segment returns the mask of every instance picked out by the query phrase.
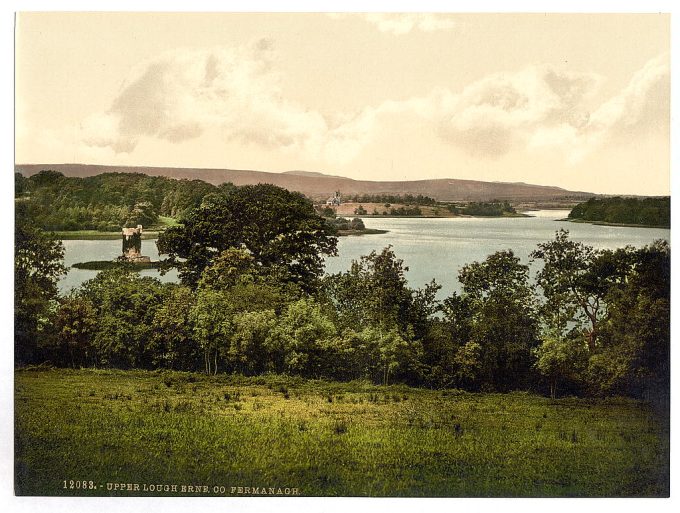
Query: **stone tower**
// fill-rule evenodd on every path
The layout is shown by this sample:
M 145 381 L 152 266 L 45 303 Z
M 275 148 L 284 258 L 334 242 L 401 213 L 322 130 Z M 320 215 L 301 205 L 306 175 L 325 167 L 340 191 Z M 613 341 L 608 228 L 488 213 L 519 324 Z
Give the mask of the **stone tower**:
M 142 225 L 139 225 L 135 228 L 122 228 L 123 241 L 122 248 L 123 254 L 123 258 L 131 262 L 136 262 L 145 263 L 151 261 L 150 257 L 141 255 L 141 235 L 143 230 Z

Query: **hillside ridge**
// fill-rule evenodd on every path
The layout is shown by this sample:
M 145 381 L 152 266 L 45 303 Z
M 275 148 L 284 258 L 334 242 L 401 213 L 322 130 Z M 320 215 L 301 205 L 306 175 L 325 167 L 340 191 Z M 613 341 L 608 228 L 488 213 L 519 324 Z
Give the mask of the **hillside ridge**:
M 177 179 L 197 179 L 217 185 L 224 182 L 231 182 L 237 185 L 268 183 L 291 190 L 298 191 L 315 200 L 325 199 L 335 191 L 340 191 L 343 196 L 359 194 L 422 194 L 440 201 L 488 201 L 494 199 L 515 201 L 565 199 L 583 200 L 596 195 L 582 191 L 570 191 L 559 187 L 529 184 L 519 182 L 490 182 L 466 179 L 444 178 L 403 181 L 371 181 L 328 175 L 312 171 L 297 171 L 277 173 L 264 171 L 198 168 L 153 167 L 147 166 L 116 166 L 66 163 L 68 164 L 15 164 L 15 171 L 27 176 L 49 169 L 60 172 L 69 177 L 85 177 L 110 172 L 141 173 L 153 176 L 164 176 Z

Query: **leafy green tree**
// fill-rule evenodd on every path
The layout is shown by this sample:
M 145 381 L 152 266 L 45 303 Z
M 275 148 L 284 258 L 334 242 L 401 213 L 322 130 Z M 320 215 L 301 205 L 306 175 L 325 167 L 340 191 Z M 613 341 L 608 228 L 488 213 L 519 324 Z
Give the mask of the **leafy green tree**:
M 28 191 L 28 181 L 21 173 L 15 172 L 15 197 L 19 197 Z
M 90 301 L 74 294 L 61 299 L 55 318 L 54 328 L 56 332 L 58 347 L 64 355 L 63 359 L 72 367 L 92 365 L 95 361 L 94 349 L 93 344 L 97 326 L 96 310 Z
M 98 362 L 106 367 L 125 368 L 154 368 L 154 318 L 157 311 L 163 304 L 171 287 L 160 283 L 156 278 L 142 277 L 130 270 L 117 268 L 100 272 L 96 277 L 84 283 L 81 288 L 81 294 L 94 305 L 97 312 L 98 326 L 94 341 Z
M 152 354 L 153 366 L 181 370 L 194 370 L 201 358 L 200 349 L 193 336 L 190 314 L 195 302 L 195 296 L 193 291 L 187 287 L 181 286 L 174 286 L 164 301 L 155 312 L 153 317 Z
M 219 290 L 206 288 L 199 290 L 196 294 L 196 299 L 190 313 L 190 318 L 193 329 L 193 334 L 203 353 L 204 367 L 206 374 L 217 374 L 218 368 L 218 356 L 224 352 L 225 348 L 233 329 L 232 322 L 232 310 L 227 294 Z
M 554 337 L 543 340 L 540 346 L 535 349 L 536 367 L 541 374 L 549 381 L 551 399 L 556 399 L 559 382 L 579 383 L 582 379 L 588 364 L 588 353 L 583 341 L 578 338 L 566 338 Z
M 15 233 L 14 266 L 14 277 L 15 283 L 14 294 L 15 364 L 24 364 L 34 362 L 38 357 L 38 342 L 49 325 L 49 317 L 55 306 L 58 293 L 57 284 L 59 277 L 67 272 L 63 264 L 64 247 L 60 241 L 52 239 L 49 235 L 32 225 L 26 218 L 25 206 L 17 205 Z
M 302 299 L 290 304 L 278 319 L 267 340 L 266 345 L 269 353 L 274 356 L 274 367 L 275 371 L 320 378 L 323 374 L 324 360 L 323 341 L 333 337 L 336 333 L 336 327 L 330 319 L 324 315 L 320 306 L 311 299 Z
M 378 345 L 379 360 L 382 370 L 382 384 L 387 386 L 390 382 L 390 377 L 399 371 L 406 371 L 408 365 L 417 358 L 419 351 L 417 346 L 411 344 L 401 335 L 397 329 L 392 329 L 384 332 L 380 329 L 377 337 Z
M 556 234 L 555 240 L 539 244 L 537 249 L 531 253 L 531 258 L 543 260 L 543 266 L 537 275 L 537 283 L 542 289 L 545 300 L 542 310 L 542 317 L 547 329 L 563 338 L 567 333 L 576 327 L 582 330 L 591 353 L 596 350 L 600 322 L 607 314 L 606 296 L 613 287 L 624 281 L 631 264 L 630 256 L 631 248 L 625 248 L 615 251 L 604 250 L 596 251 L 591 247 L 568 238 L 568 231 L 561 229 Z
M 529 283 L 529 267 L 522 264 L 511 250 L 495 252 L 483 262 L 474 262 L 463 267 L 459 273 L 459 279 L 462 285 L 465 305 L 470 311 L 464 316 L 469 325 L 462 328 L 462 332 L 469 331 L 469 341 L 478 344 L 481 361 L 479 373 L 484 383 L 496 389 L 505 390 L 529 386 L 532 381 L 533 348 L 538 344 L 538 325 L 536 317 L 536 300 L 533 288 Z M 472 348 L 468 348 L 468 355 Z
M 364 230 L 365 226 L 361 218 L 353 218 L 350 224 L 351 229 L 356 230 Z
M 184 283 L 195 287 L 203 270 L 223 251 L 229 248 L 246 249 L 261 266 L 285 268 L 291 281 L 299 283 L 307 290 L 312 290 L 323 271 L 323 256 L 336 254 L 337 239 L 331 235 L 330 229 L 323 219 L 315 213 L 313 205 L 301 195 L 272 185 L 260 185 L 237 187 L 227 194 L 215 194 L 206 197 L 200 207 L 187 214 L 183 220 L 184 225 L 169 228 L 161 234 L 157 242 L 160 253 L 169 255 L 168 263 L 179 267 L 180 275 Z
M 433 282 L 423 289 L 413 290 L 408 287 L 405 274 L 408 270 L 396 256 L 389 245 L 379 253 L 375 251 L 352 262 L 350 269 L 346 272 L 329 276 L 324 283 L 326 296 L 336 313 L 340 326 L 348 328 L 359 326 L 382 326 L 387 328 L 396 327 L 404 334 L 410 329 L 424 329 L 421 325 L 425 323 L 437 308 L 435 296 L 440 286 Z
M 277 318 L 274 310 L 249 311 L 235 314 L 232 319 L 233 330 L 229 338 L 230 343 L 226 352 L 226 360 L 232 369 L 242 374 L 251 375 L 262 373 L 275 368 L 276 362 L 269 351 L 270 337 L 277 323 Z
M 602 324 L 598 352 L 591 357 L 588 372 L 590 391 L 597 394 L 627 394 L 660 403 L 667 402 L 669 396 L 670 372 L 670 247 L 665 241 L 658 241 L 653 244 L 635 251 L 632 255 L 633 263 L 625 280 L 610 290 L 607 299 L 609 309 L 607 318 Z

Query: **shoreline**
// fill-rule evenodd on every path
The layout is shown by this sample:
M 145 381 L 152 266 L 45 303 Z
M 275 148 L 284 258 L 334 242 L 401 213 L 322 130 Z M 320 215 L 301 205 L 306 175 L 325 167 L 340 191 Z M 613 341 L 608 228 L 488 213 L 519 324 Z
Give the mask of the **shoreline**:
M 632 224 L 626 223 L 613 223 L 602 221 L 590 221 L 582 219 L 575 219 L 563 218 L 556 221 L 564 222 L 568 222 L 580 224 L 588 224 L 609 227 L 616 227 L 639 228 L 666 229 L 670 230 L 671 226 L 655 225 Z

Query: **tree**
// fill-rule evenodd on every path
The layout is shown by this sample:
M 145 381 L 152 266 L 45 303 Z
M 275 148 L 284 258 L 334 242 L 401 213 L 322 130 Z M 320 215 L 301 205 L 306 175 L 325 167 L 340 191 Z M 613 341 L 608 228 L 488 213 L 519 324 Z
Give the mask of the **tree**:
M 483 262 L 474 262 L 463 267 L 459 273 L 459 279 L 462 285 L 464 301 L 457 306 L 470 309 L 462 317 L 468 325 L 463 327 L 462 332 L 469 332 L 469 339 L 464 342 L 473 342 L 479 345 L 479 350 L 468 347 L 462 355 L 479 354 L 481 360 L 478 373 L 485 384 L 500 390 L 508 390 L 514 387 L 526 387 L 531 383 L 533 358 L 532 351 L 538 342 L 538 326 L 536 318 L 536 299 L 533 289 L 529 283 L 529 267 L 522 264 L 512 250 L 495 252 Z
M 293 303 L 289 304 L 284 313 L 280 316 L 266 341 L 267 350 L 270 355 L 275 355 L 274 367 L 276 371 L 303 375 L 319 378 L 322 374 L 324 353 L 323 348 L 323 342 L 336 334 L 336 327 L 330 319 L 324 315 L 319 305 L 311 299 L 301 299 Z
M 154 313 L 152 341 L 153 365 L 165 368 L 183 370 L 194 370 L 198 361 L 200 361 L 200 349 L 193 336 L 190 318 L 190 313 L 195 302 L 195 294 L 190 288 L 179 285 L 173 287 L 165 300 Z
M 596 350 L 600 320 L 607 314 L 606 296 L 613 286 L 623 281 L 630 268 L 631 248 L 625 248 L 615 251 L 604 250 L 598 251 L 580 242 L 568 239 L 568 231 L 561 229 L 556 234 L 555 240 L 539 244 L 537 249 L 531 253 L 531 258 L 543 260 L 543 266 L 537 275 L 537 282 L 543 291 L 546 301 L 542 308 L 542 317 L 548 329 L 562 337 L 576 325 L 583 331 L 590 353 Z
M 204 366 L 206 374 L 217 374 L 218 366 L 218 356 L 224 349 L 233 330 L 231 322 L 232 314 L 228 296 L 222 291 L 207 288 L 199 290 L 196 294 L 196 299 L 190 313 L 190 317 L 193 328 L 193 334 L 203 352 Z
M 54 307 L 58 294 L 57 284 L 59 277 L 67 272 L 63 264 L 64 247 L 60 241 L 54 239 L 27 221 L 25 207 L 18 204 L 16 213 L 14 271 L 15 286 L 14 291 L 15 364 L 24 364 L 34 362 L 38 357 L 38 342 L 47 326 L 49 316 Z
M 226 359 L 230 366 L 236 371 L 246 375 L 252 375 L 274 369 L 276 365 L 276 357 L 267 349 L 271 334 L 278 322 L 274 310 L 265 310 L 244 312 L 235 314 L 232 319 L 233 330 L 229 338 L 229 345 L 226 351 Z
M 157 311 L 163 304 L 172 286 L 162 284 L 159 280 L 149 277 L 141 277 L 133 271 L 123 268 L 118 268 L 100 272 L 96 277 L 83 283 L 80 293 L 95 306 L 97 313 L 98 328 L 94 340 L 98 362 L 105 366 L 119 368 L 154 368 L 154 319 Z
M 590 391 L 597 394 L 626 394 L 654 401 L 662 404 L 668 400 L 670 379 L 670 248 L 666 241 L 658 241 L 651 245 L 632 252 L 632 264 L 626 280 L 611 289 L 607 295 L 608 317 L 602 322 L 598 352 L 591 357 L 588 372 Z
M 572 338 L 548 337 L 535 350 L 536 361 L 535 365 L 539 372 L 549 381 L 550 395 L 552 399 L 556 398 L 558 386 L 560 382 L 578 383 L 582 380 L 584 372 L 588 364 L 588 354 L 581 340 Z
M 420 291 L 408 288 L 405 273 L 409 270 L 397 256 L 389 245 L 379 253 L 375 251 L 352 262 L 350 269 L 344 273 L 339 273 L 328 277 L 324 283 L 326 296 L 337 314 L 339 323 L 342 327 L 353 328 L 357 326 L 382 326 L 386 328 L 397 327 L 404 334 L 415 325 L 419 328 L 436 309 L 435 295 L 440 286 L 433 281 Z
M 331 230 L 322 217 L 316 214 L 312 203 L 301 195 L 272 185 L 259 184 L 238 187 L 225 194 L 207 195 L 199 208 L 193 210 L 184 217 L 182 225 L 169 228 L 162 233 L 157 242 L 160 254 L 168 254 L 168 263 L 178 267 L 182 282 L 195 288 L 203 270 L 223 251 L 229 248 L 245 249 L 261 266 L 285 268 L 291 281 L 298 283 L 307 290 L 313 290 L 323 271 L 323 255 L 336 255 L 337 238 L 331 235 Z
M 96 310 L 89 300 L 74 294 L 61 299 L 55 320 L 55 329 L 59 348 L 65 353 L 65 358 L 71 367 L 93 364 L 95 361 L 93 347 L 93 343 L 97 325 Z

